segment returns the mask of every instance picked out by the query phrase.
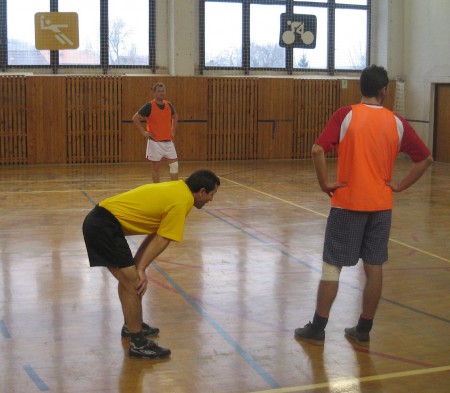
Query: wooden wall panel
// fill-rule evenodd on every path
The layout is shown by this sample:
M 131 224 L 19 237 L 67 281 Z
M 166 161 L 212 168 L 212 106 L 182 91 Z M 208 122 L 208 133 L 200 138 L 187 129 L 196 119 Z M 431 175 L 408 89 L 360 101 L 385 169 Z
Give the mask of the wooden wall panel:
M 440 84 L 436 86 L 436 93 L 435 106 L 436 110 L 434 132 L 434 157 L 436 161 L 447 163 L 450 163 L 450 84 Z
M 257 102 L 258 80 L 254 78 L 208 78 L 208 111 L 207 160 L 226 160 L 253 159 L 257 158 L 257 119 L 258 107 Z
M 294 121 L 293 90 L 294 92 L 294 80 L 290 78 L 262 78 L 258 80 L 258 158 L 271 159 L 275 159 L 292 158 L 293 127 Z
M 66 92 L 67 114 L 66 130 L 67 134 L 67 163 L 97 163 L 120 162 L 121 156 L 121 81 L 120 77 L 110 76 L 75 76 L 66 78 Z
M 338 106 L 338 81 L 334 80 L 325 80 L 301 79 L 295 81 L 294 92 L 294 104 L 295 110 L 293 158 L 310 158 L 311 148 L 331 116 Z
M 151 88 L 158 80 L 166 84 L 167 99 L 173 103 L 178 113 L 179 121 L 175 143 L 180 160 L 232 160 L 309 158 L 312 144 L 334 111 L 340 106 L 353 104 L 360 101 L 359 84 L 358 80 L 347 80 L 345 84 L 340 80 L 261 77 L 176 77 L 151 75 L 147 76 L 62 76 L 0 77 L 0 104 L 0 143 L 0 165 L 20 164 L 122 162 L 145 161 L 146 140 L 135 129 L 131 119 L 140 108 L 153 97 Z M 389 86 L 386 106 L 392 108 L 395 94 L 395 80 Z
M 338 107 L 350 105 L 358 103 L 361 99 L 361 95 L 359 85 L 359 80 L 353 79 L 347 80 L 337 80 L 338 88 L 338 95 L 339 93 L 337 105 Z
M 41 164 L 66 163 L 66 99 L 65 101 L 66 87 L 65 78 L 57 76 L 31 76 L 27 78 L 27 88 L 26 90 L 28 138 L 27 137 L 28 161 L 29 164 Z
M 180 160 L 207 160 L 207 154 L 208 111 L 208 79 L 200 77 L 177 77 L 173 92 L 173 97 L 172 101 L 178 114 L 178 123 L 175 141 L 178 156 Z
M 8 76 L 0 78 L 0 165 L 22 164 L 26 164 L 28 159 L 27 150 L 27 113 L 26 96 L 26 79 L 22 76 Z

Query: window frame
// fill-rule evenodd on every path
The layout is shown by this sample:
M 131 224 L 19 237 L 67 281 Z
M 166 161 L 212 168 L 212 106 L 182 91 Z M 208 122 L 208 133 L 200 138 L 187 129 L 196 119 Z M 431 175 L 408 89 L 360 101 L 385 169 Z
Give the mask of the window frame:
M 336 9 L 366 10 L 367 14 L 367 32 L 366 55 L 366 65 L 370 64 L 371 34 L 371 4 L 372 0 L 367 0 L 367 5 L 348 4 L 338 3 L 334 0 L 330 0 L 322 2 L 314 2 L 290 0 L 199 0 L 199 71 L 201 75 L 206 71 L 222 70 L 233 71 L 243 71 L 246 76 L 252 71 L 282 71 L 290 75 L 297 73 L 309 73 L 313 72 L 320 73 L 326 72 L 330 75 L 334 75 L 337 73 L 358 73 L 362 70 L 351 68 L 352 69 L 340 68 L 336 69 L 335 64 L 335 43 Z M 327 68 L 294 68 L 293 62 L 294 58 L 294 47 L 287 47 L 286 50 L 285 68 L 265 67 L 250 67 L 250 4 L 282 5 L 286 6 L 286 12 L 293 13 L 296 6 L 301 6 L 323 8 L 327 8 L 328 26 L 327 49 Z M 242 66 L 238 67 L 216 66 L 205 66 L 205 3 L 242 3 Z
M 0 0 L 0 21 L 4 21 L 0 26 L 0 67 L 2 72 L 6 72 L 9 70 L 19 69 L 23 70 L 30 69 L 51 69 L 54 74 L 57 74 L 59 70 L 68 69 L 101 69 L 105 75 L 109 70 L 120 69 L 151 69 L 154 74 L 156 71 L 156 57 L 155 53 L 156 47 L 156 27 L 155 4 L 156 0 L 148 0 L 149 6 L 149 40 L 148 65 L 113 65 L 109 64 L 109 38 L 108 40 L 109 31 L 108 0 L 99 0 L 100 12 L 100 64 L 59 64 L 59 50 L 50 50 L 50 65 L 14 65 L 12 66 L 8 64 L 8 42 L 7 27 L 8 23 L 7 16 L 7 3 L 14 0 Z M 58 0 L 49 0 L 50 7 L 49 12 L 58 12 Z

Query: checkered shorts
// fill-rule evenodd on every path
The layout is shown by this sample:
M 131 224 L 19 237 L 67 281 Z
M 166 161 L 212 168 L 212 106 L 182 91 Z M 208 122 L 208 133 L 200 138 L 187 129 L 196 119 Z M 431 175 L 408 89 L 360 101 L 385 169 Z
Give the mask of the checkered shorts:
M 390 210 L 371 212 L 366 212 L 352 211 L 339 208 L 331 208 L 327 223 L 324 245 L 323 256 L 323 261 L 334 265 L 343 266 L 353 266 L 357 264 L 360 259 L 369 264 L 378 265 L 382 264 L 388 260 L 388 245 L 391 223 L 392 211 Z

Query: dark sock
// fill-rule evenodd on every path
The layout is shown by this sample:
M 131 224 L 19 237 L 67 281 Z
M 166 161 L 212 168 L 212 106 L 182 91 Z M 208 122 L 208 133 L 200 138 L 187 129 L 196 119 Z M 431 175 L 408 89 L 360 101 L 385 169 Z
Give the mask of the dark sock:
M 360 316 L 356 329 L 358 332 L 363 333 L 368 333 L 371 331 L 373 324 L 373 319 L 366 319 Z
M 326 317 L 322 317 L 315 312 L 313 319 L 312 326 L 314 330 L 320 331 L 324 331 L 328 321 L 328 318 Z
M 131 333 L 131 342 L 136 346 L 140 347 L 144 345 L 147 341 L 142 332 L 141 330 L 140 332 L 136 333 Z
M 125 319 L 124 321 L 124 325 L 128 326 L 127 325 L 127 323 Z

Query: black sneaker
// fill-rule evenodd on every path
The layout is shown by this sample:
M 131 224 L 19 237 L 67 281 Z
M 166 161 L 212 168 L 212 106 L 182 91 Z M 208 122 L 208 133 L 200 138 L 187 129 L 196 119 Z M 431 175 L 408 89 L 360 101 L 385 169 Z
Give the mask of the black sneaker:
M 345 336 L 351 340 L 362 346 L 366 346 L 369 345 L 370 341 L 370 337 L 368 332 L 358 332 L 357 330 L 357 326 L 349 328 L 345 328 Z
M 299 328 L 295 329 L 295 337 L 302 340 L 306 341 L 312 344 L 322 346 L 324 345 L 325 335 L 325 331 L 319 331 L 314 329 L 311 323 L 311 322 L 307 323 L 303 328 Z
M 171 352 L 170 349 L 165 348 L 161 347 L 156 343 L 151 340 L 146 340 L 146 342 L 143 346 L 137 347 L 132 341 L 129 350 L 129 356 L 141 358 L 147 358 L 151 359 L 164 358 L 170 356 Z
M 144 336 L 149 337 L 153 337 L 158 335 L 160 331 L 160 329 L 155 327 L 152 327 L 145 323 L 142 323 L 142 332 Z M 126 337 L 127 338 L 131 337 L 131 333 L 128 328 L 128 327 L 125 323 L 122 328 L 121 335 L 122 337 Z

